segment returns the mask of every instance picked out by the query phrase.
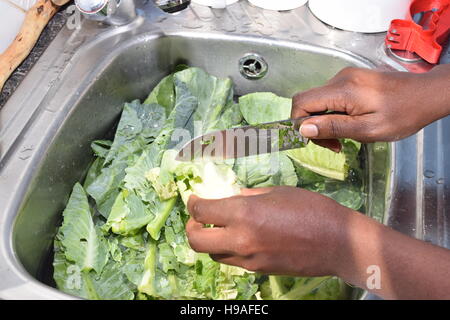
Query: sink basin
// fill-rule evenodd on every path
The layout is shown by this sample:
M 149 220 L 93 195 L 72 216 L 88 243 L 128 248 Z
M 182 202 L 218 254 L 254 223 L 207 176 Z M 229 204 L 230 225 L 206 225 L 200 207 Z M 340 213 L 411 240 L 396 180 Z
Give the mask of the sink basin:
M 90 141 L 111 136 L 111 130 L 117 122 L 123 103 L 138 98 L 143 99 L 163 76 L 171 72 L 177 64 L 182 63 L 203 68 L 215 76 L 233 78 L 237 96 L 258 91 L 270 91 L 282 96 L 289 97 L 299 91 L 323 84 L 340 70 L 348 66 L 371 67 L 361 59 L 335 51 L 323 49 L 308 45 L 282 42 L 268 44 L 255 38 L 221 37 L 206 35 L 171 35 L 157 36 L 145 34 L 126 41 L 99 61 L 92 61 L 96 69 L 85 73 L 67 74 L 66 82 L 75 76 L 79 86 L 71 88 L 73 93 L 65 91 L 64 95 L 74 94 L 65 106 L 56 106 L 65 110 L 58 122 L 57 129 L 46 137 L 47 142 L 38 152 L 42 157 L 34 169 L 27 173 L 30 179 L 25 195 L 20 202 L 12 229 L 12 244 L 16 259 L 23 267 L 24 271 L 44 285 L 52 286 L 52 240 L 61 221 L 61 214 L 65 206 L 74 183 L 82 180 L 93 157 L 90 147 Z M 389 167 L 389 148 L 385 145 L 367 147 L 367 164 L 366 191 L 372 195 L 367 202 L 367 214 L 383 218 L 384 207 L 376 206 L 375 202 L 383 203 L 387 177 L 375 175 L 370 159 L 381 157 L 379 165 L 383 170 Z M 257 81 L 248 80 L 241 75 L 238 66 L 240 58 L 250 52 L 258 53 L 267 62 L 269 70 L 265 77 Z M 54 106 L 52 102 L 45 108 L 49 110 Z
M 18 117 L 19 111 L 5 113 L 9 121 L 2 134 L 6 138 L 2 145 L 0 193 L 0 298 L 73 298 L 53 288 L 52 271 L 52 241 L 61 222 L 61 215 L 75 181 L 82 181 L 93 158 L 89 143 L 95 139 L 110 138 L 124 102 L 144 98 L 159 81 L 181 63 L 202 68 L 217 77 L 232 77 L 237 96 L 258 91 L 270 91 L 282 96 L 290 97 L 297 92 L 323 84 L 343 68 L 351 66 L 367 68 L 383 67 L 392 70 L 393 66 L 383 63 L 378 53 L 368 57 L 332 46 L 324 47 L 325 38 L 305 35 L 310 41 L 302 42 L 255 35 L 214 32 L 177 27 L 162 32 L 140 16 L 132 25 L 105 31 L 88 24 L 85 33 L 97 35 L 72 52 L 70 58 L 58 71 L 58 78 L 51 80 L 47 74 L 40 78 L 32 74 L 29 81 L 41 82 L 40 86 L 48 85 L 40 99 L 31 100 L 36 91 L 22 101 L 11 99 L 25 107 L 19 112 L 28 112 L 28 117 Z M 364 213 L 382 222 L 396 226 L 404 232 L 411 233 L 415 225 L 399 225 L 395 215 L 390 213 L 391 207 L 400 207 L 401 196 L 397 198 L 398 182 L 403 180 L 396 176 L 397 148 L 408 150 L 417 140 L 417 136 L 399 145 L 380 143 L 364 146 L 364 187 L 367 194 Z M 258 55 L 267 62 L 269 72 L 260 80 L 249 80 L 240 73 L 239 60 L 249 53 Z M 368 294 L 355 290 L 353 298 L 367 298 Z M 376 43 L 383 39 L 370 36 L 367 40 Z M 11 133 L 13 125 L 17 127 L 15 136 Z M 408 171 L 408 165 L 401 168 Z

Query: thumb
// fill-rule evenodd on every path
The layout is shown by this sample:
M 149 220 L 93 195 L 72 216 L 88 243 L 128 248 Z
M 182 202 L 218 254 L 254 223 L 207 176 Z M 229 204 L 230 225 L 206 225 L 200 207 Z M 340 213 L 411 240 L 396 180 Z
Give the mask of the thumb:
M 330 139 L 349 138 L 357 140 L 364 140 L 364 123 L 357 117 L 346 115 L 322 115 L 305 120 L 300 127 L 300 132 L 304 137 L 314 139 Z

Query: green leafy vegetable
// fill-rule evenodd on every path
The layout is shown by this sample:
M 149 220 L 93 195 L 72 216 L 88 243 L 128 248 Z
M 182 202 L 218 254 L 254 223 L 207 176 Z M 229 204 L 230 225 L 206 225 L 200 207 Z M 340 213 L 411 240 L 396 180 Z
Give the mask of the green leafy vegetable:
M 220 117 L 225 111 L 234 106 L 233 99 L 233 94 L 232 83 L 230 79 L 220 79 L 208 74 L 203 70 L 198 68 L 190 68 L 174 74 L 174 79 L 176 91 L 176 105 L 189 106 L 188 109 L 195 110 L 188 123 L 176 127 L 184 127 L 194 134 L 194 125 L 196 130 L 195 135 L 205 134 L 215 129 L 219 129 Z
M 296 162 L 309 170 L 317 173 L 326 177 L 343 181 L 348 173 L 349 167 L 348 167 L 345 153 L 336 153 L 330 150 L 317 145 L 313 143 L 309 143 L 307 147 L 288 151 L 287 154 Z
M 61 244 L 55 240 L 55 256 L 53 264 L 54 268 L 54 279 L 59 289 L 67 293 L 87 299 L 100 300 L 129 300 L 134 299 L 134 291 L 133 286 L 124 275 L 119 263 L 110 260 L 105 266 L 100 275 L 93 271 L 87 272 L 80 271 L 78 267 L 67 260 L 61 248 Z
M 109 231 L 110 227 L 115 234 L 126 235 L 132 235 L 138 232 L 143 227 L 147 225 L 154 217 L 150 210 L 136 194 L 125 191 L 120 192 L 115 201 L 110 214 L 104 228 L 105 231 Z
M 169 75 L 162 80 L 153 90 L 143 104 L 157 104 L 165 108 L 166 115 L 169 115 L 174 106 L 175 100 L 175 89 L 173 81 L 173 75 Z
M 280 97 L 272 93 L 262 92 L 264 93 L 257 93 L 249 94 L 240 98 L 239 101 L 240 109 L 244 118 L 248 124 L 254 125 L 264 123 L 285 120 L 290 119 L 292 103 L 291 99 Z
M 167 219 L 174 207 L 177 199 L 174 196 L 174 198 L 160 202 L 155 206 L 155 217 L 147 226 L 147 232 L 151 235 L 153 239 L 158 240 L 160 235 L 160 232 L 164 225 Z
M 97 157 L 105 159 L 111 147 L 112 143 L 111 141 L 107 140 L 96 140 L 91 143 L 91 147 Z
M 132 153 L 139 152 L 147 144 L 158 135 L 165 122 L 166 117 L 164 108 L 157 104 L 145 104 L 141 105 L 139 101 L 136 100 L 131 103 L 126 103 L 118 126 L 114 140 L 106 156 L 105 163 L 108 163 L 114 159 L 117 160 L 127 159 Z
M 344 150 L 339 155 L 312 144 L 297 150 L 218 162 L 206 159 L 190 162 L 176 161 L 177 147 L 180 142 L 179 128 L 196 135 L 237 126 L 289 119 L 292 100 L 269 93 L 254 93 L 241 97 L 238 104 L 233 101 L 234 94 L 231 80 L 217 78 L 200 69 L 182 66 L 161 81 L 142 104 L 138 100 L 125 104 L 113 141 L 95 140 L 91 145 L 95 158 L 88 171 L 83 186 L 76 184 L 63 215 L 64 219 L 54 242 L 54 278 L 58 288 L 66 293 L 89 299 L 339 299 L 346 298 L 347 286 L 335 277 L 299 278 L 254 274 L 241 268 L 218 264 L 207 255 L 194 252 L 190 247 L 184 230 L 189 217 L 185 204 L 192 193 L 211 200 L 239 195 L 241 187 L 253 188 L 284 185 L 299 186 L 327 195 L 352 208 L 359 209 L 364 203 L 358 155 L 362 145 L 350 140 L 343 140 Z
M 296 186 L 298 182 L 298 178 L 293 164 L 289 158 L 285 153 L 277 153 L 273 154 L 266 154 L 237 159 L 234 169 L 237 173 L 239 181 L 245 186 L 254 188 L 259 187 L 267 187 L 283 185 L 288 186 Z
M 63 213 L 64 220 L 57 237 L 64 249 L 65 256 L 68 260 L 73 262 L 83 271 L 87 271 L 94 270 L 100 274 L 108 259 L 108 250 L 106 241 L 102 236 L 98 228 L 94 225 L 89 205 L 87 196 L 81 185 L 77 183 L 74 187 L 67 206 Z

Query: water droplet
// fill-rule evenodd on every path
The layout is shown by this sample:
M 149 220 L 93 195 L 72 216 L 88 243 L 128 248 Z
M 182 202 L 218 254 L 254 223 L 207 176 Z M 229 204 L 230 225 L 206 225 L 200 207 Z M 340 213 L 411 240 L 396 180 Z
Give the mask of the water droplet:
M 20 152 L 20 154 L 19 159 L 24 160 L 25 160 L 31 157 L 34 146 L 32 145 L 25 145 L 27 146 L 23 146 Z
M 433 178 L 435 175 L 434 171 L 430 170 L 425 170 L 424 172 L 424 176 L 427 178 Z
M 23 146 L 23 149 L 22 147 L 21 153 L 24 153 L 28 151 L 32 151 L 34 147 L 35 146 L 32 145 L 28 146 Z
M 436 180 L 436 183 L 439 184 L 444 184 L 445 181 L 444 178 L 440 178 Z

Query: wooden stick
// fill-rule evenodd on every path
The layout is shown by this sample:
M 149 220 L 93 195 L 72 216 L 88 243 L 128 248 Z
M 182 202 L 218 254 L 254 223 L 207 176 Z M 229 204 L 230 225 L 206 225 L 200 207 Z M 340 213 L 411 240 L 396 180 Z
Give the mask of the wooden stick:
M 21 28 L 20 31 L 11 45 L 0 55 L 0 92 L 6 81 L 13 72 L 29 54 L 36 43 L 42 31 L 49 21 L 59 9 L 59 6 L 54 4 L 51 0 L 38 0 L 33 7 L 28 10 Z M 58 0 L 58 3 L 66 4 L 69 0 Z

